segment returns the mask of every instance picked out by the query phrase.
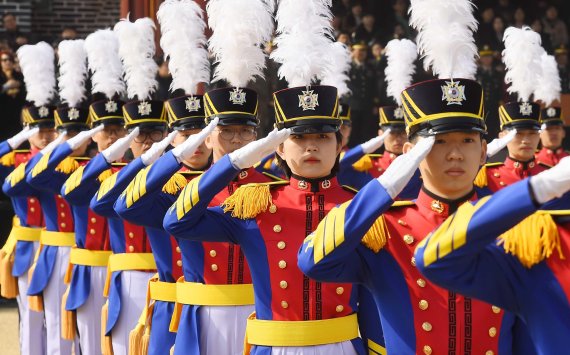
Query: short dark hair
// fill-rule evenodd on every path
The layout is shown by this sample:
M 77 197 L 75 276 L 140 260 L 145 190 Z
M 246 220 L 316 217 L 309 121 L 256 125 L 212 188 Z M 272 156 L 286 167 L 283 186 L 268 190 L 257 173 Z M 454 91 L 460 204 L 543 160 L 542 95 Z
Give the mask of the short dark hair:
M 3 19 L 7 17 L 11 16 L 15 18 L 16 18 L 15 14 L 11 12 L 5 12 L 2 17 Z

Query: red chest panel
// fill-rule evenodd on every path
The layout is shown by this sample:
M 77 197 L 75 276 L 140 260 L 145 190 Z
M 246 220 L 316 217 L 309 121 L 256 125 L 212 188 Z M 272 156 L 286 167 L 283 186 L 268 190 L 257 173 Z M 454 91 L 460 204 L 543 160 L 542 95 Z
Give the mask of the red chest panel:
M 41 206 L 38 199 L 34 197 L 27 197 L 27 217 L 26 224 L 29 226 L 40 227 L 44 227 L 45 225 L 41 208 Z
M 535 154 L 536 160 L 540 162 L 550 166 L 554 166 L 558 164 L 562 158 L 570 155 L 563 148 L 559 148 L 555 150 L 553 150 L 546 148 L 542 148 L 539 152 Z
M 88 216 L 87 231 L 86 235 L 85 248 L 91 250 L 111 250 L 110 245 L 108 223 L 106 218 L 98 215 L 90 209 L 88 209 Z
M 382 175 L 396 157 L 396 155 L 395 154 L 386 152 L 385 154 L 379 157 L 377 157 L 372 160 L 373 166 L 373 168 L 369 170 L 369 173 L 375 178 L 376 178 Z
M 526 169 L 522 167 L 522 164 L 518 164 L 509 160 L 507 160 L 505 164 L 499 166 L 487 167 L 487 173 L 488 187 L 491 191 L 495 192 L 507 186 L 531 176 L 533 176 L 547 169 L 546 167 L 537 163 L 531 162 Z
M 170 236 L 170 240 L 172 253 L 172 275 L 174 280 L 178 280 L 183 274 L 182 266 L 181 249 L 180 249 L 176 240 L 174 237 Z
M 65 199 L 63 199 L 61 195 L 56 195 L 55 200 L 57 212 L 57 218 L 58 230 L 61 232 L 74 232 L 74 221 L 70 206 Z
M 204 256 L 204 280 L 206 284 L 248 284 L 252 282 L 249 267 L 239 245 L 228 243 L 223 243 L 203 242 Z M 228 187 L 218 193 L 209 204 L 210 207 L 219 206 L 223 203 L 225 199 L 231 195 L 239 186 L 250 183 L 269 182 L 271 179 L 251 168 L 240 173 L 235 181 L 229 184 Z
M 335 181 L 330 188 L 314 193 L 307 189 L 303 191 L 289 186 L 280 187 L 272 191 L 274 206 L 270 207 L 268 211 L 259 215 L 256 220 L 264 240 L 268 259 L 271 295 L 271 305 L 273 320 L 282 320 L 295 321 L 325 319 L 335 318 L 348 315 L 354 312 L 350 304 L 352 289 L 351 284 L 317 282 L 305 276 L 297 266 L 297 253 L 306 236 L 315 230 L 328 211 L 337 205 L 350 199 L 353 195 L 344 190 Z M 291 184 L 297 183 L 293 178 Z
M 151 247 L 144 227 L 142 226 L 135 225 L 125 221 L 123 221 L 125 235 L 126 237 L 126 253 L 151 253 Z
M 390 237 L 385 248 L 398 262 L 406 281 L 414 315 L 414 325 L 416 336 L 416 352 L 420 353 L 428 347 L 435 354 L 484 354 L 490 350 L 497 354 L 499 334 L 503 316 L 503 311 L 486 303 L 460 295 L 437 286 L 425 280 L 416 267 L 413 256 L 416 245 L 430 233 L 434 228 L 445 220 L 447 216 L 446 210 L 441 214 L 431 210 L 429 206 L 416 205 L 416 206 L 393 209 L 384 214 Z
M 570 255 L 570 222 L 558 225 L 558 229 L 560 236 L 561 246 L 562 252 L 566 259 L 561 260 L 558 252 L 554 252 L 546 261 L 549 268 L 551 269 L 562 288 L 568 300 L 570 301 L 570 264 L 567 259 Z

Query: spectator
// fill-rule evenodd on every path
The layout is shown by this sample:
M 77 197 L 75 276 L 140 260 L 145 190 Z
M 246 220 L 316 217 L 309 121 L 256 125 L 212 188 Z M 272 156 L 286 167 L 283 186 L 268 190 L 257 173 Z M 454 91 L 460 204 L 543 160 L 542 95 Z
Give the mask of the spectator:
M 374 15 L 370 13 L 367 13 L 362 16 L 362 23 L 358 26 L 353 34 L 353 43 L 365 42 L 369 47 L 379 38 L 379 34 L 377 28 Z
M 0 39 L 6 41 L 11 50 L 15 52 L 19 47 L 29 42 L 28 36 L 22 32 L 20 30 L 17 25 L 17 19 L 15 15 L 11 13 L 5 13 L 3 16 L 3 26 L 4 32 L 0 35 Z
M 483 44 L 487 44 L 491 43 L 494 33 L 493 29 L 494 11 L 491 7 L 486 7 L 481 13 L 481 20 L 479 25 L 477 35 L 476 33 L 477 42 L 480 46 Z
M 342 34 L 342 24 L 343 18 L 342 14 L 337 14 L 335 15 L 334 15 L 331 21 L 331 25 L 333 30 L 333 36 L 336 40 L 340 34 L 341 32 Z
M 160 59 L 156 61 L 159 66 L 157 74 L 157 78 L 158 84 L 157 88 L 153 96 L 155 100 L 165 101 L 169 99 L 169 89 L 172 81 L 172 77 L 170 74 L 168 67 L 168 61 Z
M 564 45 L 564 46 L 568 45 L 568 34 L 566 25 L 563 21 L 558 18 L 558 10 L 553 6 L 549 6 L 546 11 L 546 15 L 543 19 L 543 30 L 550 38 L 550 42 L 554 49 Z
M 352 46 L 351 45 L 351 39 L 349 34 L 345 32 L 341 32 L 336 38 L 337 41 L 343 43 L 348 47 Z
M 374 70 L 376 79 L 376 89 L 375 89 L 378 99 L 378 106 L 393 105 L 392 101 L 387 99 L 385 77 L 385 73 L 384 73 L 387 63 L 386 57 L 384 55 L 384 45 L 379 42 L 374 42 L 371 48 L 371 52 L 372 56 L 369 62 L 371 66 Z
M 0 83 L 1 87 L 0 100 L 0 107 L 2 107 L 2 131 L 0 139 L 4 140 L 12 136 L 21 130 L 20 117 L 20 112 L 25 102 L 25 88 L 23 80 L 23 75 L 15 69 L 15 56 L 10 52 L 4 51 L 0 53 L 0 64 L 1 68 L 0 75 Z
M 76 29 L 68 26 L 69 27 L 64 27 L 61 33 L 61 40 L 73 40 L 78 38 L 78 35 Z
M 561 79 L 561 93 L 570 93 L 570 73 L 568 69 L 568 51 L 565 46 L 561 46 L 555 50 L 555 58 L 558 65 L 559 75 Z
M 497 69 L 494 63 L 495 52 L 487 44 L 479 50 L 479 67 L 476 74 L 476 80 L 480 83 L 483 88 L 484 96 L 484 103 L 486 122 L 489 137 L 497 137 L 499 130 L 499 121 L 498 112 L 499 104 L 503 95 L 502 94 L 503 73 Z
M 535 19 L 531 24 L 531 29 L 541 35 L 541 43 L 544 49 L 549 53 L 553 53 L 553 48 L 550 40 L 550 36 L 548 36 L 545 32 L 544 34 L 543 28 L 542 21 L 538 19 Z
M 396 29 L 393 33 L 399 36 L 394 38 L 412 38 L 412 31 L 409 25 L 408 16 L 408 2 L 405 0 L 396 0 L 392 7 L 394 12 L 394 30 L 400 25 L 399 29 L 404 33 L 396 33 Z
M 362 4 L 359 2 L 355 2 L 351 7 L 351 12 L 344 18 L 343 29 L 349 33 L 353 33 L 356 29 L 362 22 L 363 8 Z
M 514 20 L 512 26 L 519 28 L 521 28 L 526 25 L 529 25 L 525 22 L 526 16 L 525 12 L 522 7 L 517 7 L 514 13 L 513 18 Z
M 505 27 L 505 23 L 504 19 L 500 16 L 496 16 L 493 20 L 493 32 L 488 44 L 492 50 L 500 52 L 504 49 L 503 38 Z
M 497 5 L 495 8 L 495 12 L 496 16 L 500 16 L 503 20 L 504 23 L 513 23 L 513 19 L 514 7 L 511 5 L 510 0 L 499 0 Z
M 373 138 L 376 134 L 378 126 L 378 121 L 375 116 L 375 112 L 377 112 L 377 98 L 375 90 L 376 77 L 373 69 L 367 61 L 368 49 L 366 43 L 359 43 L 352 46 L 352 61 L 349 73 L 349 88 L 353 94 L 349 98 L 351 110 L 353 129 L 349 144 L 351 147 Z

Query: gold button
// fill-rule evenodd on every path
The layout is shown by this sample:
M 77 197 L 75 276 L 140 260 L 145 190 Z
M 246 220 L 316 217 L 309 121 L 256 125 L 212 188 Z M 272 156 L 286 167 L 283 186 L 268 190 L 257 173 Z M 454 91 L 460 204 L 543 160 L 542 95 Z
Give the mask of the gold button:
M 276 213 L 277 209 L 278 208 L 274 205 L 271 205 L 269 208 L 269 212 L 273 214 Z
M 412 236 L 408 234 L 407 234 L 405 235 L 404 235 L 403 239 L 405 243 L 409 245 L 413 243 L 414 241 L 414 240 L 413 236 Z
M 505 186 L 505 183 L 502 181 L 500 181 L 499 184 L 501 186 Z
M 177 246 L 176 248 L 176 252 L 179 253 L 181 253 L 181 251 L 180 247 Z
M 431 331 L 432 330 L 432 326 L 429 322 L 426 322 L 422 323 L 422 329 L 427 332 Z
M 282 228 L 280 225 L 276 225 L 273 227 L 273 231 L 277 233 L 281 232 Z
M 489 336 L 491 337 L 495 337 L 497 333 L 497 329 L 495 327 L 491 327 L 490 329 L 489 327 Z
M 432 350 L 430 346 L 426 345 L 423 347 L 423 351 L 425 355 L 430 355 L 432 354 Z
M 30 210 L 31 212 L 35 212 L 35 208 L 33 207 L 31 207 Z
M 96 223 L 97 221 L 95 217 L 92 217 L 91 220 L 92 223 Z
M 35 199 L 34 198 L 30 198 L 29 201 L 31 203 L 35 203 Z
M 336 292 L 338 295 L 342 295 L 344 292 L 344 288 L 342 287 L 338 287 L 336 288 Z
M 288 303 L 285 301 L 281 301 L 281 307 L 285 309 L 289 308 L 288 307 Z
M 412 266 L 416 266 L 416 262 L 415 257 L 412 257 L 411 260 L 411 264 Z
M 133 232 L 129 232 L 128 234 L 129 238 L 132 238 L 130 239 L 134 238 L 134 233 Z
M 282 280 L 281 282 L 280 280 L 280 288 L 282 289 L 286 289 L 288 287 L 288 283 L 286 281 Z
M 60 215 L 61 217 L 65 217 L 65 213 L 63 212 L 61 212 Z
M 128 248 L 130 252 L 133 252 L 135 250 L 134 246 L 130 245 L 132 246 L 128 246 L 130 247 Z
M 344 310 L 344 306 L 340 305 L 336 306 L 336 312 L 339 313 L 343 311 Z
M 279 268 L 281 269 L 285 269 L 287 265 L 286 261 L 282 260 L 280 260 L 278 264 Z
M 500 313 L 501 311 L 501 309 L 500 308 L 496 306 L 492 306 L 491 309 L 492 307 L 492 312 L 496 314 Z
M 180 260 L 178 260 L 177 263 L 178 266 L 182 266 L 182 261 Z
M 218 253 L 214 250 L 210 250 L 209 254 L 210 254 L 211 257 L 215 257 L 217 254 Z
M 95 229 L 90 229 L 90 231 L 89 231 L 91 235 L 93 235 L 97 232 L 96 231 Z
M 66 226 L 66 223 L 62 223 L 59 225 L 63 228 L 67 227 Z
M 429 306 L 428 302 L 425 300 L 420 300 L 419 304 L 419 308 L 422 310 L 427 310 Z
M 492 175 L 494 175 L 494 177 L 500 177 L 500 174 L 496 172 Z
M 399 222 L 397 223 L 403 226 L 406 226 L 407 224 L 406 222 L 400 219 L 396 222 Z
M 287 244 L 283 241 L 281 241 L 277 243 L 277 245 L 278 249 L 282 250 L 285 249 L 286 245 Z
M 489 350 L 485 352 L 485 355 L 494 355 L 494 352 L 491 350 Z
M 218 269 L 218 268 L 217 264 L 212 264 L 211 267 L 212 271 L 217 271 Z
M 423 287 L 422 288 L 426 286 L 426 282 L 425 280 L 420 278 L 421 279 L 417 279 L 417 283 L 419 287 Z

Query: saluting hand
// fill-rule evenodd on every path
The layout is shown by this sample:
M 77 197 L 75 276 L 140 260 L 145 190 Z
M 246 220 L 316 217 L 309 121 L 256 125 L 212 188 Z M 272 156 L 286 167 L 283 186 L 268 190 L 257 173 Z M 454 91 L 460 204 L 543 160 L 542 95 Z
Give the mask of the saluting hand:
M 290 129 L 285 129 L 279 130 L 276 128 L 264 138 L 252 142 L 239 149 L 229 154 L 230 161 L 232 162 L 233 166 L 240 170 L 248 168 L 259 162 L 262 158 L 275 151 L 275 149 L 289 137 L 291 133 Z
M 191 157 L 199 146 L 200 146 L 217 125 L 220 118 L 215 117 L 208 126 L 198 133 L 190 136 L 187 140 L 173 149 L 172 153 L 176 158 L 179 163 Z

